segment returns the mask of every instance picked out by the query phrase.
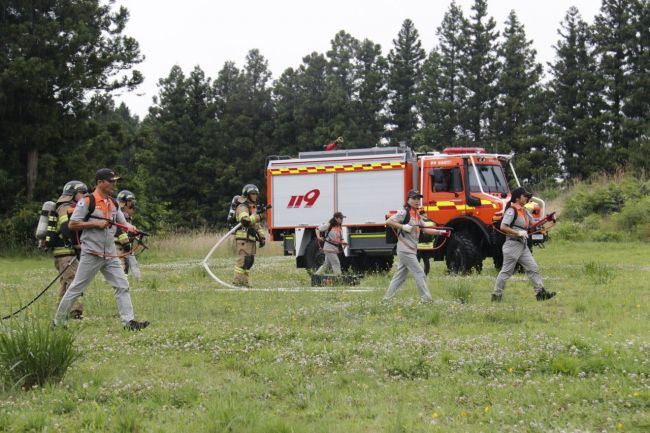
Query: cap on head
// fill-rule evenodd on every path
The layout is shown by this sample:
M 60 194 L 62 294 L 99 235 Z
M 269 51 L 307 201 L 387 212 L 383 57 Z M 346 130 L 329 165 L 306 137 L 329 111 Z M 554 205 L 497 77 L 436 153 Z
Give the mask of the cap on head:
M 416 199 L 421 198 L 424 196 L 417 190 L 410 190 L 407 195 L 408 199 Z
M 98 181 L 104 180 L 105 181 L 115 181 L 121 178 L 115 174 L 114 171 L 108 168 L 102 168 L 98 170 L 97 169 L 95 178 L 97 182 Z
M 532 193 L 528 192 L 524 187 L 517 187 L 512 191 L 511 200 L 512 201 L 514 201 L 523 195 L 530 199 L 532 197 Z
M 339 218 L 343 219 L 347 217 L 341 212 L 338 211 L 333 214 L 334 219 L 335 218 Z

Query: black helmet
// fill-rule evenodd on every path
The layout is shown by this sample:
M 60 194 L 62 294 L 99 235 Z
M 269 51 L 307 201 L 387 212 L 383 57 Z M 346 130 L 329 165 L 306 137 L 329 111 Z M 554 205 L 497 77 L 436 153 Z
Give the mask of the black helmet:
M 130 200 L 135 201 L 135 196 L 133 193 L 128 190 L 123 190 L 118 193 L 117 197 L 118 201 L 125 202 Z
M 248 184 L 243 187 L 242 191 L 242 195 L 249 197 L 249 195 L 254 193 L 259 195 L 259 190 L 257 186 L 253 184 Z
M 80 192 L 84 194 L 88 193 L 88 188 L 86 184 L 80 181 L 73 180 L 68 182 L 64 185 L 62 195 L 74 197 L 75 194 Z

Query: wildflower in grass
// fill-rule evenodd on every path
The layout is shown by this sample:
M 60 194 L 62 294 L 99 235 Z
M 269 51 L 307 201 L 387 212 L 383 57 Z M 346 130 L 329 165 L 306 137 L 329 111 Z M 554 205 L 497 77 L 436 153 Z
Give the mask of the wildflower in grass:
M 435 419 L 440 417 L 440 414 L 438 412 L 434 411 L 432 414 L 432 418 L 434 418 Z

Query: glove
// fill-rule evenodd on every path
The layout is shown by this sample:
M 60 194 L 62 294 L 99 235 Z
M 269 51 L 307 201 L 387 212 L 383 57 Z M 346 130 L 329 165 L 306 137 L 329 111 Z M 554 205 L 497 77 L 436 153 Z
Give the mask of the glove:
M 259 247 L 261 248 L 265 246 L 266 240 L 264 237 L 260 237 L 259 242 Z
M 409 224 L 404 224 L 401 226 L 401 230 L 405 232 L 410 233 L 412 232 L 414 226 L 408 225 Z
M 525 230 L 517 230 L 517 236 L 523 240 L 529 239 L 528 238 L 528 232 Z

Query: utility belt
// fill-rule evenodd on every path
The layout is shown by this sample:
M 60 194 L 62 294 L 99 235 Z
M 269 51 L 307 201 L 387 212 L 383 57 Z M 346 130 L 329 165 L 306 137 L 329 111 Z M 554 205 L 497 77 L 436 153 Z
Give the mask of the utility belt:
M 251 229 L 238 230 L 235 234 L 235 238 L 238 240 L 242 240 L 254 242 L 258 240 L 258 236 L 254 229 L 250 228 Z
M 55 248 L 54 247 L 53 252 L 54 257 L 67 257 L 76 256 L 76 250 L 69 248 Z

